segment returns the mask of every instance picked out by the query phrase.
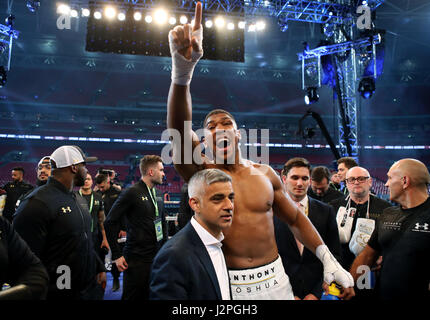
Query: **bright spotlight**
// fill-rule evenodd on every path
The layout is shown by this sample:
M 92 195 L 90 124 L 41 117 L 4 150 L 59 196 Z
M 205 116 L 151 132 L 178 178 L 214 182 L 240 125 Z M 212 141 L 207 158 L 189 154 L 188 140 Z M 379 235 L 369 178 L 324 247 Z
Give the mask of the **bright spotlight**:
M 146 15 L 145 18 L 145 22 L 150 23 L 152 23 L 153 19 L 151 15 Z
M 73 8 L 70 12 L 71 17 L 75 18 L 78 17 L 78 11 L 74 9 Z
M 102 17 L 102 13 L 99 11 L 95 11 L 94 14 L 94 18 L 97 19 L 101 19 Z
M 140 21 L 142 18 L 142 14 L 139 12 L 135 12 L 133 16 L 136 21 Z
M 225 21 L 222 17 L 218 17 L 215 19 L 215 23 L 216 27 L 220 28 L 224 27 L 225 23 Z
M 119 21 L 124 21 L 126 18 L 126 16 L 124 12 L 119 12 L 117 17 Z
M 256 26 L 254 24 L 250 24 L 252 25 L 249 25 L 248 30 L 248 32 L 255 32 L 256 30 Z
M 265 25 L 266 26 L 264 21 L 258 21 L 256 24 L 256 30 L 261 31 L 265 29 Z
M 86 8 L 82 8 L 82 16 L 87 17 L 91 16 L 90 15 L 90 10 Z
M 116 16 L 116 12 L 115 8 L 109 6 L 105 8 L 104 14 L 108 19 L 112 19 Z
M 166 10 L 162 9 L 157 9 L 154 13 L 154 19 L 157 24 L 165 24 L 167 22 L 167 18 L 168 16 Z
M 213 24 L 213 21 L 212 20 L 208 20 L 205 22 L 205 26 L 208 28 L 212 28 Z
M 188 21 L 187 17 L 183 15 L 183 16 L 180 17 L 180 23 L 182 24 L 186 24 Z
M 69 5 L 64 4 L 60 4 L 57 8 L 57 13 L 62 14 L 64 15 L 69 14 L 71 9 Z
M 244 29 L 246 24 L 245 21 L 240 21 L 238 24 L 238 28 L 240 29 Z
M 176 23 L 176 18 L 174 17 L 170 17 L 168 22 L 169 22 L 170 25 L 175 25 Z
M 234 30 L 235 28 L 235 27 L 234 23 L 230 22 L 227 24 L 227 29 L 230 30 Z

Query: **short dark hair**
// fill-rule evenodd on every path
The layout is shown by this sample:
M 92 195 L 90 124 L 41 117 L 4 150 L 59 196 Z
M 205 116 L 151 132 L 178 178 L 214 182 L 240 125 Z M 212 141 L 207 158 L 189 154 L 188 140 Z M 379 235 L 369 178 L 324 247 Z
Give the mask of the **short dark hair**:
M 237 123 L 233 115 L 227 111 L 223 109 L 218 108 L 211 111 L 207 114 L 203 122 L 203 127 L 206 127 L 206 123 L 208 118 L 213 115 L 220 114 L 224 114 L 228 115 L 237 125 Z
M 286 163 L 285 163 L 281 173 L 283 174 L 281 175 L 287 176 L 289 171 L 294 167 L 305 167 L 309 169 L 310 172 L 310 167 L 311 167 L 309 162 L 307 159 L 298 157 L 297 157 L 289 159 Z
M 95 180 L 96 184 L 99 184 L 104 182 L 108 180 L 108 175 L 104 174 L 98 174 Z
M 355 160 L 354 158 L 350 157 L 342 157 L 337 160 L 337 163 L 338 165 L 342 163 L 344 164 L 346 168 L 350 169 L 350 168 L 358 166 L 358 164 Z
M 23 167 L 16 167 L 12 168 L 12 171 L 21 171 L 24 176 L 25 172 L 25 171 Z
M 311 179 L 316 182 L 319 183 L 321 183 L 325 177 L 327 180 L 327 182 L 330 182 L 330 178 L 331 176 L 330 172 L 328 168 L 324 166 L 319 166 L 312 168 L 311 175 Z
M 162 162 L 162 158 L 160 156 L 156 155 L 145 155 L 140 161 L 140 163 L 139 168 L 142 176 L 145 175 L 146 175 L 146 171 L 149 167 L 154 165 L 159 162 L 163 163 Z

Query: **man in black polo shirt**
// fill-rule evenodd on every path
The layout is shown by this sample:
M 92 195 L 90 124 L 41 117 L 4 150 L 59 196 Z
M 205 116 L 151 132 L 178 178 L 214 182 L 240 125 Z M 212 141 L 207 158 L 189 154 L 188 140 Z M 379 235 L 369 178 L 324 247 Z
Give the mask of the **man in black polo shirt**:
M 392 207 L 384 210 L 383 214 L 377 219 L 376 227 L 364 250 L 355 260 L 351 268 L 351 273 L 356 281 L 360 275 L 358 268 L 364 265 L 373 266 L 378 256 L 382 255 L 383 259 L 380 274 L 379 297 L 384 300 L 400 299 L 430 301 L 430 261 L 429 257 L 430 249 L 430 201 L 428 193 L 428 186 L 430 182 L 430 177 L 427 167 L 421 162 L 414 159 L 403 159 L 393 164 L 389 171 L 386 185 L 390 192 L 390 200 L 398 203 L 401 207 Z
M 19 207 L 14 220 L 14 226 L 19 234 L 28 244 L 30 248 L 40 259 L 48 271 L 50 280 L 47 299 L 64 300 L 92 300 L 100 297 L 100 284 L 106 281 L 106 277 L 103 265 L 96 255 L 93 245 L 90 228 L 91 223 L 89 214 L 79 205 L 73 192 L 73 186 L 82 186 L 87 173 L 86 162 L 92 162 L 98 159 L 93 157 L 87 158 L 79 147 L 73 146 L 62 146 L 54 151 L 51 156 L 52 174 L 45 185 L 38 188 L 25 197 Z
M 7 183 L 2 187 L 6 192 L 7 196 L 3 212 L 3 216 L 10 222 L 12 222 L 12 218 L 15 212 L 17 200 L 19 199 L 21 195 L 25 194 L 33 189 L 33 186 L 29 184 L 23 180 L 25 170 L 21 167 L 14 167 L 11 173 L 12 181 Z
M 112 181 L 110 177 L 107 173 L 100 173 L 100 169 L 96 177 L 97 194 L 101 195 L 102 200 L 104 208 L 105 216 L 108 217 L 109 213 L 115 202 L 118 198 L 121 192 L 121 188 L 113 185 Z M 112 287 L 112 291 L 117 292 L 120 288 L 120 272 L 117 267 L 115 263 L 112 263 L 111 268 L 111 272 L 113 279 Z M 121 224 L 120 231 L 117 236 L 117 240 L 121 238 L 126 237 L 126 228 L 125 215 L 121 220 Z M 121 252 L 123 249 L 123 242 L 119 245 Z
M 77 198 L 82 207 L 87 207 L 90 214 L 91 220 L 91 231 L 95 248 L 101 260 L 104 261 L 105 257 L 109 248 L 104 227 L 105 215 L 103 201 L 100 193 L 92 191 L 93 181 L 91 176 L 88 172 L 84 184 L 76 193 Z
M 112 253 L 112 257 L 120 271 L 124 271 L 124 283 L 122 300 L 144 300 L 149 298 L 149 277 L 151 264 L 161 246 L 167 238 L 167 229 L 164 217 L 164 208 L 162 203 L 156 196 L 155 186 L 163 183 L 164 169 L 161 157 L 154 155 L 146 155 L 140 161 L 141 180 L 122 192 L 118 199 L 114 204 L 105 222 L 105 229 Z M 121 219 L 124 215 L 127 219 L 127 239 L 122 253 L 117 242 L 117 236 L 121 226 Z

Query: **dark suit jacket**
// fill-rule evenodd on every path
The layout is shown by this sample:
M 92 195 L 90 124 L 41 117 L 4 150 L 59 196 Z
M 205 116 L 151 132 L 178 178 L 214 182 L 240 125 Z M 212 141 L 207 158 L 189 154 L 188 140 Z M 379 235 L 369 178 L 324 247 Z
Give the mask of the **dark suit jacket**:
M 291 283 L 294 295 L 302 299 L 310 293 L 320 298 L 322 293 L 323 273 L 323 266 L 319 259 L 308 249 L 304 248 L 303 255 L 300 255 L 294 235 L 290 230 L 287 224 L 283 222 L 278 218 L 274 217 L 275 234 L 279 253 L 282 259 L 283 265 Z M 308 217 L 319 233 L 325 243 L 335 257 L 339 262 L 340 256 L 340 243 L 335 214 L 332 207 L 320 201 L 313 199 L 308 196 L 309 202 L 309 208 Z
M 216 273 L 209 255 L 203 243 L 191 223 L 189 223 L 170 239 L 161 249 L 156 256 L 152 265 L 150 279 L 150 300 L 222 300 L 222 297 Z

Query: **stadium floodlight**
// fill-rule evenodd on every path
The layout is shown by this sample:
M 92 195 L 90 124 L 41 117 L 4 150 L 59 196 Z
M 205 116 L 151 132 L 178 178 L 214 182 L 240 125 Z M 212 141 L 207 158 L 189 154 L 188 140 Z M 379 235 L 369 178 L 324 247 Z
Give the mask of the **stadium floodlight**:
M 153 19 L 151 15 L 146 15 L 145 18 L 145 22 L 148 23 L 152 23 Z
M 133 16 L 136 21 L 140 21 L 142 19 L 142 15 L 141 12 L 137 11 L 138 12 L 135 12 Z
M 95 11 L 94 14 L 94 18 L 99 20 L 100 19 L 102 18 L 102 13 L 99 11 Z
M 182 24 L 186 24 L 188 22 L 188 18 L 186 16 L 182 15 L 180 18 L 180 23 Z
M 167 11 L 163 9 L 156 9 L 154 13 L 154 19 L 157 24 L 163 24 L 167 23 L 168 17 Z
M 177 21 L 175 17 L 171 16 L 173 17 L 170 17 L 168 22 L 169 22 L 170 25 L 175 25 Z
M 116 9 L 113 7 L 109 6 L 105 8 L 104 13 L 105 17 L 109 19 L 113 19 L 116 15 Z
M 217 28 L 223 28 L 225 24 L 225 21 L 223 17 L 217 17 L 215 20 L 215 24 Z
M 89 17 L 90 15 L 90 10 L 87 8 L 82 8 L 82 16 L 85 17 Z

